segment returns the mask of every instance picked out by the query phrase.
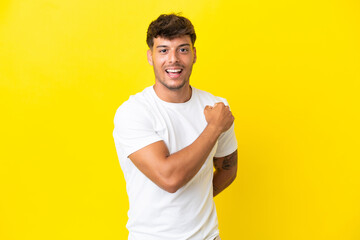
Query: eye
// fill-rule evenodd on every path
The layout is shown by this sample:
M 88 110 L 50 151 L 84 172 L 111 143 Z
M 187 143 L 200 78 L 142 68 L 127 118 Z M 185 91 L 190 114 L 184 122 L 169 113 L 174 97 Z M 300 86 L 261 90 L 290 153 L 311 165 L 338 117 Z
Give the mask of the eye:
M 166 53 L 167 51 L 167 49 L 162 49 L 158 51 L 161 53 Z
M 185 48 L 181 48 L 178 50 L 182 53 L 185 53 L 189 51 L 189 49 Z

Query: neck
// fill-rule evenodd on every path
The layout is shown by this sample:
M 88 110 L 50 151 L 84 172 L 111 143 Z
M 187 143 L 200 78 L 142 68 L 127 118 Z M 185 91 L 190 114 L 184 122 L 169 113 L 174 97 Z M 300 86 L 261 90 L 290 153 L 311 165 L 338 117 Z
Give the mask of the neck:
M 178 89 L 169 89 L 164 86 L 161 84 L 156 83 L 153 87 L 157 96 L 162 100 L 166 102 L 175 103 L 182 103 L 186 102 L 191 99 L 192 94 L 192 90 L 189 84 L 185 84 L 182 88 Z

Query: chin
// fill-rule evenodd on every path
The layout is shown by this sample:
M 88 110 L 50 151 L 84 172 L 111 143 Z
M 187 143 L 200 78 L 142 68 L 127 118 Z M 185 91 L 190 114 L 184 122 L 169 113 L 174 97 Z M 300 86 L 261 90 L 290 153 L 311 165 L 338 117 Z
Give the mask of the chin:
M 167 82 L 168 81 L 163 82 L 162 80 L 161 83 L 161 84 L 165 86 L 167 88 L 171 90 L 178 90 L 184 87 L 186 83 L 186 81 L 184 80 L 175 80 L 176 81 L 180 81 L 182 82 L 177 82 L 172 84 Z M 170 80 L 173 81 L 174 81 L 174 80 Z

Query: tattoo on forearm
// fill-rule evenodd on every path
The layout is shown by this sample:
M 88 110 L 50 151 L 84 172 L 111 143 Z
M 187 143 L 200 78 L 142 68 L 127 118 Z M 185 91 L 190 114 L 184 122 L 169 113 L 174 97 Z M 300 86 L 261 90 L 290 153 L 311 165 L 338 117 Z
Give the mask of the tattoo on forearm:
M 219 167 L 219 163 L 221 158 L 213 158 L 213 162 L 215 169 L 217 169 L 218 171 Z
M 235 158 L 231 156 L 229 156 L 225 158 L 223 162 L 222 167 L 225 170 L 229 170 L 233 167 L 236 166 L 237 162 L 237 158 L 235 156 Z
M 231 170 L 232 168 L 237 166 L 237 151 L 236 151 L 231 154 L 225 157 L 219 158 L 214 158 L 214 165 L 216 169 L 220 169 L 221 168 L 224 170 Z M 222 164 L 221 166 L 219 165 Z
M 213 181 L 213 195 L 215 196 L 221 192 L 226 188 L 234 181 L 236 177 L 237 163 L 237 151 L 235 151 L 235 152 L 225 157 L 217 158 L 213 158 L 214 166 L 216 170 Z

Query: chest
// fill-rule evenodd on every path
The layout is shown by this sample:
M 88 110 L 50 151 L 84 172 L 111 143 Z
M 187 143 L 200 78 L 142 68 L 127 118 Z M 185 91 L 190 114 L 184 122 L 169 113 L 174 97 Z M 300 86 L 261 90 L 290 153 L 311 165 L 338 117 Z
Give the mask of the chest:
M 203 106 L 199 105 L 195 105 L 193 106 L 189 106 L 182 108 L 178 108 L 160 107 L 159 112 L 160 114 L 155 115 L 156 121 L 155 126 L 157 134 L 164 140 L 169 149 L 170 153 L 173 153 L 180 150 L 194 142 L 199 136 L 205 128 L 207 124 L 203 111 Z

